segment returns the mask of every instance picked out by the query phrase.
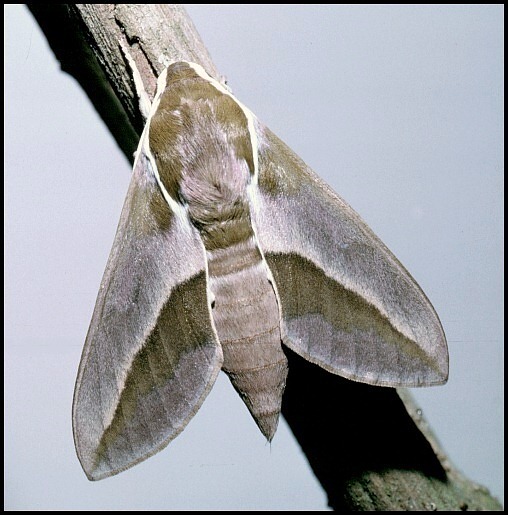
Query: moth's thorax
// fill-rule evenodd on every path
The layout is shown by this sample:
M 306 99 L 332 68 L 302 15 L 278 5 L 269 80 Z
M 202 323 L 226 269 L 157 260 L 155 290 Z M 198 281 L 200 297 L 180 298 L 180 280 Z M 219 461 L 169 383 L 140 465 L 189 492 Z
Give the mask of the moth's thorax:
M 160 179 L 167 192 L 174 200 L 187 206 L 192 223 L 201 231 L 206 248 L 223 247 L 237 239 L 249 236 L 249 213 L 247 187 L 254 174 L 254 153 L 247 116 L 238 103 L 228 94 L 221 91 L 209 81 L 199 76 L 195 70 L 186 63 L 178 63 L 168 69 L 165 89 L 160 98 L 159 106 L 150 121 L 149 136 L 149 146 L 154 157 Z M 225 225 L 229 236 L 225 235 Z

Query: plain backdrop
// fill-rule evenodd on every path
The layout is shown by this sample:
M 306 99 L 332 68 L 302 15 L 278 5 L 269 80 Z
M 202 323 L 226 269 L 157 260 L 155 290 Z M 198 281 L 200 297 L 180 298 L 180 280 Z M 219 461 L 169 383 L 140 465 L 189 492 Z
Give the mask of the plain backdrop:
M 453 462 L 469 477 L 503 497 L 503 258 L 502 235 L 503 187 L 503 5 L 441 5 L 427 6 L 192 5 L 187 8 L 215 62 L 238 98 L 302 157 L 322 177 L 361 215 L 419 282 L 440 315 L 450 348 L 450 380 L 446 386 L 413 391 L 424 413 Z M 78 85 L 59 66 L 26 7 L 8 4 L 5 9 L 5 402 L 5 508 L 11 510 L 186 509 L 327 509 L 325 496 L 283 419 L 271 446 L 267 444 L 223 373 L 187 429 L 160 454 L 128 471 L 96 484 L 87 481 L 75 456 L 71 428 L 71 403 L 75 377 L 83 344 L 130 177 L 130 167 Z M 340 409 L 341 399 L 330 399 L 329 410 Z

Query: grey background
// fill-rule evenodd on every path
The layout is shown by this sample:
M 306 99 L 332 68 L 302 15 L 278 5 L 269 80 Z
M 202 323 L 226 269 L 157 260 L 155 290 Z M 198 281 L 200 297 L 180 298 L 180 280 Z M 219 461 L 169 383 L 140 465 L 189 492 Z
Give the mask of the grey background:
M 236 95 L 348 201 L 412 273 L 432 301 L 443 322 L 450 348 L 450 381 L 446 386 L 412 391 L 451 459 L 465 474 L 503 497 L 503 260 L 502 237 L 503 183 L 503 6 L 212 6 L 194 5 L 187 8 L 214 59 Z M 5 7 L 5 187 L 5 509 L 326 509 L 326 499 L 283 420 L 271 446 L 267 445 L 236 393 L 222 374 L 203 406 L 184 432 L 164 451 L 127 472 L 98 483 L 88 483 L 74 454 L 70 418 L 72 392 L 81 350 L 129 180 L 129 166 L 77 84 L 62 72 L 28 11 L 21 5 Z M 330 409 L 340 411 L 341 399 L 330 400 Z

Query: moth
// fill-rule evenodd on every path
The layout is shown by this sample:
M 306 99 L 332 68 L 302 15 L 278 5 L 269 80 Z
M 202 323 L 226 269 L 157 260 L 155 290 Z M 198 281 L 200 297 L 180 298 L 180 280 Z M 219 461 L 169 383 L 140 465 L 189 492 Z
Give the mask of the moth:
M 161 450 L 184 429 L 210 391 L 221 369 L 227 374 L 265 437 L 270 441 L 276 431 L 288 369 L 284 346 L 332 373 L 357 381 L 386 387 L 439 385 L 448 378 L 448 350 L 442 326 L 432 305 L 410 274 L 354 211 L 220 83 L 197 64 L 178 61 L 161 73 L 153 103 L 144 97 L 146 122 L 136 155 L 131 181 L 96 303 L 78 371 L 73 402 L 73 431 L 77 455 L 89 480 L 98 480 L 121 472 Z M 141 79 L 135 73 L 137 88 Z

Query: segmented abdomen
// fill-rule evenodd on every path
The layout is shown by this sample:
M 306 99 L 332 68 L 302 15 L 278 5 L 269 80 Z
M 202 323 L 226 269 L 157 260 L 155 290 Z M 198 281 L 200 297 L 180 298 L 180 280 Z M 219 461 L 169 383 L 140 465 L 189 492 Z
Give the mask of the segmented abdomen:
M 252 234 L 249 238 L 224 248 L 207 251 L 208 261 L 209 287 L 214 297 L 212 312 L 215 325 L 224 355 L 223 369 L 228 375 L 232 383 L 243 399 L 259 427 L 267 439 L 271 440 L 276 430 L 287 374 L 287 360 L 281 348 L 279 310 L 275 292 L 269 280 L 268 268 Z

